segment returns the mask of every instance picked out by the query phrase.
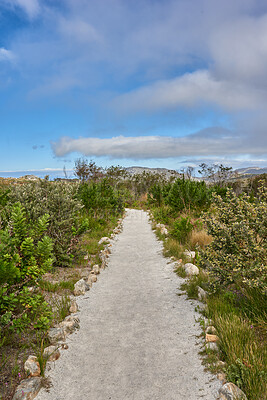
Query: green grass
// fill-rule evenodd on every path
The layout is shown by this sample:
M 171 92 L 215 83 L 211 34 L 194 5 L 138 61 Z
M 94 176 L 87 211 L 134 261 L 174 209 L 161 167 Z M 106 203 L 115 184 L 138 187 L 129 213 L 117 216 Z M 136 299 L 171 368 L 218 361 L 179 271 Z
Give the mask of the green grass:
M 202 287 L 204 290 L 208 290 L 209 278 L 201 269 L 199 275 L 195 275 L 190 277 L 181 285 L 181 289 L 186 291 L 189 299 L 197 299 L 198 297 L 198 286 Z
M 226 372 L 228 380 L 238 385 L 246 394 L 250 400 L 263 400 L 267 389 L 266 385 L 267 371 L 267 350 L 266 329 L 264 336 L 262 326 L 258 327 L 246 314 L 246 307 L 242 307 L 243 304 L 247 304 L 247 300 L 243 298 L 241 302 L 236 294 L 221 292 L 210 297 L 207 301 L 207 306 L 206 317 L 211 318 L 219 336 L 219 342 L 221 357 L 226 361 L 227 365 Z M 254 313 L 254 321 L 259 319 Z M 256 300 L 250 300 L 250 304 Z M 255 295 L 258 299 L 259 294 Z
M 62 296 L 53 299 L 53 304 L 52 304 L 54 311 L 55 309 L 54 320 L 57 324 L 58 323 L 62 321 L 70 314 L 69 310 L 71 303 L 70 299 L 69 297 L 65 295 L 66 296 Z
M 182 278 L 186 278 L 186 276 L 187 276 L 185 271 L 183 267 L 180 265 L 173 271 L 178 275 L 178 276 Z
M 164 242 L 164 256 L 169 257 L 173 257 L 177 259 L 180 259 L 185 260 L 185 257 L 183 253 L 184 251 L 184 247 L 176 240 L 172 238 L 167 238 Z

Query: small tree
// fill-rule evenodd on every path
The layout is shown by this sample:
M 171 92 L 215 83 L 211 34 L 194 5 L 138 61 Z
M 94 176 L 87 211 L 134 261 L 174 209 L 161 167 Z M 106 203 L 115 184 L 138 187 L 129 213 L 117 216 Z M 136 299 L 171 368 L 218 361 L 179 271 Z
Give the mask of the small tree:
M 74 174 L 83 182 L 90 180 L 96 182 L 103 178 L 104 174 L 102 168 L 97 166 L 94 161 L 90 160 L 89 164 L 88 161 L 89 160 L 80 158 L 75 161 L 75 163 Z
M 198 171 L 202 176 L 212 183 L 212 184 L 217 185 L 220 187 L 225 187 L 231 177 L 233 177 L 234 171 L 233 173 L 232 167 L 228 167 L 221 164 L 217 165 L 217 164 L 208 165 L 205 163 L 203 163 L 199 165 L 200 169 Z

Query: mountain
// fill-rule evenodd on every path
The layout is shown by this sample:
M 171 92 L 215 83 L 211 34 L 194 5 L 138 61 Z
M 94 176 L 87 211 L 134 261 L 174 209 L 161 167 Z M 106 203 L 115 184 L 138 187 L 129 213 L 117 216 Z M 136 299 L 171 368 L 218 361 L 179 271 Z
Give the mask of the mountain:
M 263 168 L 257 167 L 248 167 L 246 168 L 241 168 L 234 171 L 241 175 L 258 175 L 262 174 L 267 173 L 267 167 L 261 167 Z
M 166 168 L 156 168 L 142 167 L 135 166 L 131 167 L 128 167 L 124 169 L 131 175 L 142 174 L 143 172 L 166 175 L 166 177 L 175 176 L 180 176 L 180 175 L 177 171 L 168 169 Z

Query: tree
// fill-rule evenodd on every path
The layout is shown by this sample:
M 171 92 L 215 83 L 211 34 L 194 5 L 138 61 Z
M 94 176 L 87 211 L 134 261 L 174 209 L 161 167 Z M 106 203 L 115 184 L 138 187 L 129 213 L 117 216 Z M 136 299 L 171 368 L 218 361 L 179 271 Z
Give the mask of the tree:
M 202 176 L 215 185 L 217 185 L 220 187 L 225 187 L 227 183 L 233 175 L 234 173 L 231 167 L 224 166 L 223 164 L 218 164 L 220 165 L 214 164 L 208 165 L 205 163 L 203 163 L 199 165 L 200 169 L 198 171 Z
M 95 162 L 92 159 L 88 164 L 88 160 L 83 158 L 78 158 L 80 159 L 75 160 L 75 163 L 74 174 L 83 182 L 90 180 L 96 182 L 100 180 L 104 176 L 103 169 L 100 167 L 96 166 Z

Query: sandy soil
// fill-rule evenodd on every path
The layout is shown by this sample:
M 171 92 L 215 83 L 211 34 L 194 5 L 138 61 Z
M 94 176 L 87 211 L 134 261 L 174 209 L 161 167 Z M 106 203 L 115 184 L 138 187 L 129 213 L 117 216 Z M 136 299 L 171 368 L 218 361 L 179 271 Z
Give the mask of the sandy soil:
M 200 327 L 196 320 L 199 316 L 195 311 L 195 303 L 186 300 L 184 296 L 178 296 L 181 279 L 174 274 L 172 264 L 162 256 L 162 246 L 153 233 L 146 213 L 138 210 L 128 210 L 123 223 L 123 231 L 113 245 L 108 267 L 101 274 L 91 290 L 84 296 L 78 297 L 80 325 L 81 329 L 67 338 L 69 350 L 62 350 L 60 359 L 52 367 L 48 373 L 53 383 L 49 393 L 43 388 L 35 399 L 42 400 L 158 400 L 193 400 L 202 399 L 209 400 L 216 399 L 220 383 L 215 377 L 204 371 L 198 353 L 200 349 L 199 342 Z

